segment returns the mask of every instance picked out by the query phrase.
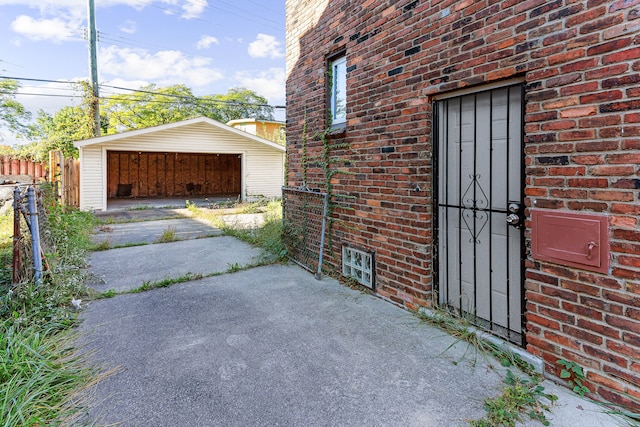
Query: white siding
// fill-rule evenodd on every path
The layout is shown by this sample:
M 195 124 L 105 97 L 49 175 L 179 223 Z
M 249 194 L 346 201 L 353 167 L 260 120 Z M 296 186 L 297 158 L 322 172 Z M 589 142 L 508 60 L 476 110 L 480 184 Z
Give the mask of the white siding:
M 81 209 L 90 210 L 106 210 L 105 202 L 106 186 L 105 178 L 106 165 L 102 165 L 103 159 L 102 150 L 164 152 L 238 154 L 244 156 L 243 162 L 242 179 L 243 184 L 242 193 L 243 198 L 252 198 L 256 196 L 277 197 L 281 195 L 281 188 L 284 182 L 284 153 L 278 149 L 206 123 L 197 123 L 179 127 L 157 131 L 86 146 L 81 149 L 82 156 L 81 185 Z
M 280 197 L 282 192 L 281 188 L 284 184 L 284 157 L 282 153 L 275 152 L 256 154 L 249 152 L 245 163 L 244 178 L 245 187 L 244 192 L 248 199 L 252 199 L 257 196 L 272 197 Z
M 81 171 L 80 169 L 80 209 L 85 210 L 105 210 L 104 199 L 106 183 L 103 180 L 104 174 L 102 150 L 100 146 L 81 147 L 80 152 Z

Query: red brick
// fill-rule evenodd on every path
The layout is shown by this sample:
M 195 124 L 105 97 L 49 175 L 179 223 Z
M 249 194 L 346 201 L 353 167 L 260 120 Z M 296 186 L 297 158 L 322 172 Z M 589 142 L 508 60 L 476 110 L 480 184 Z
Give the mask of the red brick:
M 586 170 L 585 167 L 577 166 L 568 166 L 564 167 L 561 166 L 557 167 L 549 167 L 549 175 L 570 176 L 580 176 L 585 175 Z
M 622 51 L 618 52 L 608 55 L 602 57 L 602 64 L 611 64 L 628 61 L 640 58 L 640 48 L 635 48 Z
M 602 178 L 571 178 L 567 180 L 567 184 L 571 187 L 598 188 L 607 188 L 609 185 L 609 180 Z
M 611 164 L 636 164 L 640 163 L 640 153 L 627 153 L 623 154 L 611 154 L 606 156 L 606 161 Z
M 627 9 L 627 8 L 635 6 L 640 5 L 640 0 L 617 0 L 612 3 L 609 8 L 609 13 L 615 12 L 621 10 Z
M 587 50 L 588 55 L 597 55 L 621 49 L 630 46 L 633 40 L 629 37 L 630 38 L 618 39 L 601 44 L 597 46 L 592 47 Z
M 571 348 L 575 350 L 580 350 L 582 346 L 580 340 L 556 333 L 552 331 L 544 331 L 543 335 L 545 339 L 554 342 L 558 344 L 563 348 Z
M 527 313 L 527 323 L 534 323 L 547 328 L 555 330 L 560 330 L 560 323 L 554 320 L 549 319 L 545 317 L 542 317 L 532 313 Z
M 629 384 L 638 387 L 640 384 L 640 375 L 636 375 L 629 371 L 625 369 L 621 369 L 617 367 L 609 365 L 604 365 L 602 370 L 606 373 L 610 373 L 612 377 L 616 377 L 625 380 Z
M 618 316 L 606 315 L 605 318 L 606 323 L 616 328 L 620 328 L 622 330 L 632 332 L 637 334 L 640 333 L 640 322 L 638 322 L 621 317 Z
M 589 116 L 597 114 L 597 108 L 594 106 L 585 106 L 583 107 L 571 108 L 560 111 L 560 117 L 565 118 L 576 118 Z M 586 101 L 583 103 L 589 103 L 589 101 Z
M 582 104 L 599 103 L 605 102 L 622 99 L 623 97 L 623 92 L 620 90 L 608 90 L 610 91 L 603 92 L 593 93 L 595 94 L 584 95 L 580 97 L 580 101 Z M 595 106 L 592 107 L 595 109 Z
M 631 410 L 637 413 L 640 409 L 640 402 L 631 398 L 626 395 L 614 392 L 606 388 L 602 387 L 598 389 L 598 393 L 605 399 L 624 408 L 631 408 Z
M 567 301 L 562 301 L 562 309 L 568 312 L 577 314 L 583 316 L 587 317 L 593 320 L 602 320 L 603 316 L 601 312 L 595 309 L 578 304 L 574 304 Z
M 616 390 L 621 393 L 625 392 L 626 387 L 622 385 L 617 381 L 603 375 L 601 375 L 593 371 L 589 371 L 585 374 L 587 379 L 595 384 L 600 385 Z
M 620 339 L 620 329 L 617 327 L 613 327 L 599 323 L 594 322 L 590 320 L 582 318 L 577 319 L 577 326 L 586 330 L 603 335 L 616 339 Z
M 591 333 L 580 328 L 578 328 L 568 325 L 563 325 L 562 330 L 564 333 L 570 336 L 582 341 L 586 341 L 596 345 L 601 345 L 604 341 L 603 337 L 599 335 Z
M 561 287 L 568 289 L 575 292 L 582 293 L 595 296 L 600 295 L 601 291 L 599 287 L 588 284 L 573 281 L 565 280 L 561 280 Z
M 589 191 L 589 198 L 594 200 L 613 201 L 633 201 L 635 197 L 634 192 L 610 191 Z
M 599 348 L 584 344 L 583 349 L 586 354 L 593 356 L 608 363 L 612 363 L 618 366 L 625 367 L 625 369 L 628 365 L 627 357 L 617 355 Z
M 574 155 L 571 159 L 574 163 L 582 165 L 596 165 L 605 163 L 603 156 L 599 155 Z
M 590 169 L 590 173 L 596 176 L 629 176 L 635 174 L 635 168 L 632 166 L 615 166 L 604 165 L 600 166 L 595 166 Z
M 628 356 L 632 358 L 636 358 L 637 360 L 640 350 L 639 348 L 611 340 L 607 340 L 606 344 L 607 348 L 617 354 L 623 354 Z
M 546 371 L 557 375 L 557 358 L 573 360 L 593 372 L 587 384 L 603 398 L 620 399 L 620 391 L 635 389 L 627 380 L 637 378 L 640 363 L 623 368 L 618 367 L 639 344 L 640 246 L 640 195 L 640 112 L 640 0 L 537 1 L 533 0 L 417 2 L 413 8 L 370 1 L 350 15 L 344 13 L 348 0 L 335 0 L 330 8 L 320 8 L 320 2 L 287 1 L 287 12 L 302 26 L 287 36 L 287 45 L 296 48 L 298 58 L 288 57 L 288 185 L 301 185 L 301 137 L 303 124 L 312 134 L 325 128 L 325 80 L 326 56 L 344 48 L 350 59 L 347 129 L 331 142 L 349 144 L 349 149 L 331 151 L 338 165 L 349 173 L 333 175 L 330 182 L 340 204 L 334 208 L 332 240 L 337 245 L 347 242 L 376 252 L 377 294 L 413 310 L 430 303 L 432 295 L 433 201 L 430 189 L 437 178 L 431 175 L 437 160 L 432 149 L 433 97 L 519 75 L 525 76 L 524 137 L 525 248 L 530 252 L 531 208 L 566 209 L 582 212 L 603 212 L 608 218 L 612 270 L 602 274 L 525 257 L 525 283 L 528 350 L 544 359 Z M 325 172 L 321 165 L 309 161 L 306 181 L 324 190 Z M 308 139 L 308 156 L 320 156 L 324 148 L 317 138 Z M 326 266 L 340 272 L 340 256 L 328 253 Z M 416 46 L 421 50 L 408 56 L 404 52 Z M 440 16 L 444 7 L 450 7 L 450 16 Z M 343 202 L 339 195 L 351 195 L 355 199 Z M 387 76 L 390 70 L 403 70 L 394 76 Z M 381 152 L 392 146 L 394 152 Z M 424 191 L 413 191 L 418 184 Z

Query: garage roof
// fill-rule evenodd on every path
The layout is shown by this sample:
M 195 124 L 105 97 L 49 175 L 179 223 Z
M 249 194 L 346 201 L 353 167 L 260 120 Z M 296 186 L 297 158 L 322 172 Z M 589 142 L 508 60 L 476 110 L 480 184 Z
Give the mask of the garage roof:
M 205 117 L 198 117 L 191 119 L 172 123 L 146 128 L 92 138 L 74 142 L 74 146 L 79 148 L 94 145 L 121 140 L 132 137 L 139 136 L 192 125 L 197 124 L 206 124 L 212 126 L 229 133 L 234 134 L 278 150 L 282 152 L 286 151 L 285 147 L 279 144 L 232 127 L 212 119 Z

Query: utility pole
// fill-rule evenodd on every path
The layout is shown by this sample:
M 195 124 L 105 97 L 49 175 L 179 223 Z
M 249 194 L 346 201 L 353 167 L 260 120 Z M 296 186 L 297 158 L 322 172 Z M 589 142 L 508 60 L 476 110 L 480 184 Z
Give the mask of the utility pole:
M 97 63 L 97 38 L 94 0 L 88 0 L 88 24 L 89 62 L 91 77 L 90 82 L 92 92 L 90 102 L 90 108 L 93 113 L 94 127 L 94 136 L 100 136 L 100 123 L 99 100 L 99 89 Z

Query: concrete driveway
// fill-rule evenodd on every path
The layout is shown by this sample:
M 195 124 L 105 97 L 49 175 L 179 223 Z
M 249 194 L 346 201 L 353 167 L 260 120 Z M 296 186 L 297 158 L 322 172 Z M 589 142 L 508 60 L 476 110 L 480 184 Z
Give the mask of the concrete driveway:
M 501 393 L 505 371 L 494 359 L 488 359 L 406 311 L 376 297 L 347 288 L 329 277 L 317 282 L 311 274 L 293 265 L 271 265 L 180 284 L 169 287 L 89 302 L 82 314 L 81 339 L 93 356 L 92 360 L 107 368 L 119 368 L 119 372 L 101 381 L 93 391 L 89 416 L 103 424 L 131 426 L 461 426 L 484 415 L 483 400 Z M 619 425 L 598 407 L 573 395 L 545 380 L 545 388 L 561 397 L 549 418 L 554 426 L 600 426 Z M 114 262 L 130 260 L 133 248 L 141 259 L 165 256 L 155 265 L 162 265 L 168 259 L 181 260 L 203 242 L 215 245 L 227 236 L 204 239 L 106 251 Z M 134 264 L 119 272 L 119 276 L 154 274 L 152 267 Z M 233 258 L 234 251 L 217 250 L 221 265 Z M 525 425 L 542 425 L 529 421 Z M 187 257 L 199 261 L 200 256 Z
M 91 344 L 105 364 L 123 367 L 122 372 L 103 381 L 97 388 L 98 403 L 91 412 L 104 422 L 135 426 L 380 425 L 453 426 L 483 415 L 483 398 L 499 392 L 502 380 L 481 356 L 473 361 L 473 350 L 467 360 L 457 366 L 453 362 L 459 360 L 467 347 L 463 344 L 442 353 L 453 341 L 441 331 L 429 327 L 412 315 L 379 299 L 344 287 L 332 280 L 316 281 L 313 276 L 297 267 L 276 265 L 140 293 L 92 302 L 81 329 L 91 335 Z

